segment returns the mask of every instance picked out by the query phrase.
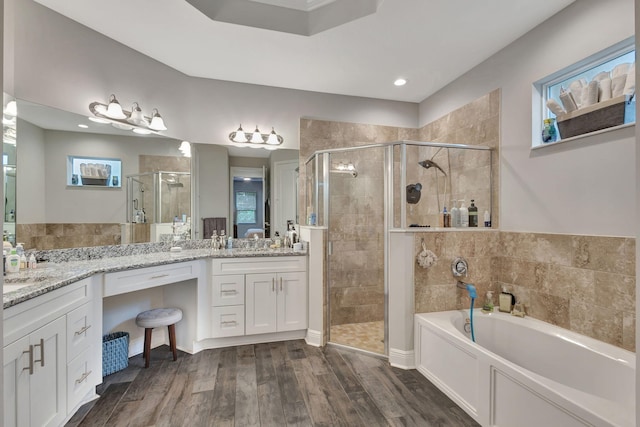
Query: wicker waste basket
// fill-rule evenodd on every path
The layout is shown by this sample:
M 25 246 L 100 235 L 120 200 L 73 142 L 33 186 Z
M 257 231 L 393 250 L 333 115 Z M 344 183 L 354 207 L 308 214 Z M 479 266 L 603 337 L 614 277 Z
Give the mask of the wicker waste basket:
M 102 346 L 103 360 L 102 365 L 103 377 L 124 369 L 128 366 L 129 333 L 125 332 L 115 332 L 103 336 L 103 342 Z

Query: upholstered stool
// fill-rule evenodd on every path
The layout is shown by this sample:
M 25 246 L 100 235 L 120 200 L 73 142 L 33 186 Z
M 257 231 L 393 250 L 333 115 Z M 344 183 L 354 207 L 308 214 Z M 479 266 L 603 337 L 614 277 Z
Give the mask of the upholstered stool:
M 163 326 L 168 326 L 170 345 L 171 350 L 173 353 L 173 360 L 177 361 L 177 354 L 175 330 L 175 324 L 182 319 L 182 311 L 177 308 L 158 308 L 142 312 L 136 316 L 136 324 L 140 327 L 145 328 L 144 349 L 143 356 L 145 359 L 145 368 L 149 368 L 152 332 L 153 328 Z

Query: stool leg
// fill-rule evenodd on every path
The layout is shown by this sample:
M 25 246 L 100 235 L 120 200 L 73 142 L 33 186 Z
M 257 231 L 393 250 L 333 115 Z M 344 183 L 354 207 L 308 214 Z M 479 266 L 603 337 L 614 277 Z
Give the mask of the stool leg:
M 148 368 L 150 363 L 150 351 L 152 332 L 153 328 L 145 328 L 144 348 L 143 355 L 145 359 L 145 368 Z
M 175 332 L 175 324 L 173 324 L 168 326 L 169 337 L 170 343 L 170 347 L 173 354 L 173 360 L 176 361 L 177 359 L 176 337 Z

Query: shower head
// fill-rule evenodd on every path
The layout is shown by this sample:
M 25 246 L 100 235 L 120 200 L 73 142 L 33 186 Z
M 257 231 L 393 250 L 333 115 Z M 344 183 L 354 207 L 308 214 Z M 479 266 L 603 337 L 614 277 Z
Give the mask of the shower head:
M 424 160 L 420 162 L 418 162 L 418 164 L 426 169 L 428 169 L 432 167 L 434 167 L 441 171 L 445 176 L 447 176 L 446 172 L 435 162 L 431 160 Z

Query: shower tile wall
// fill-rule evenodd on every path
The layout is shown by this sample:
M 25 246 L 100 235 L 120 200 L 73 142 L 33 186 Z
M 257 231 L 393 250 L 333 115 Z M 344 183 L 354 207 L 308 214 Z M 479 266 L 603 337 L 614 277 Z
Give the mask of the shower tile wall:
M 441 167 L 451 164 L 451 173 L 448 190 L 453 192 L 445 197 L 442 176 L 439 176 L 439 195 L 430 193 L 428 202 L 421 207 L 412 204 L 413 209 L 408 209 L 408 223 L 421 223 L 425 221 L 432 225 L 438 225 L 437 210 L 437 196 L 441 201 L 440 211 L 444 200 L 449 211 L 451 207 L 451 200 L 465 199 L 465 203 L 468 208 L 471 199 L 475 199 L 479 211 L 480 221 L 485 210 L 490 210 L 493 228 L 497 228 L 499 224 L 499 190 L 500 104 L 501 90 L 497 89 L 419 129 L 418 138 L 423 141 L 485 146 L 493 148 L 490 168 L 488 155 L 484 152 L 472 150 L 449 150 L 449 159 L 446 150 L 441 150 L 434 159 Z M 423 168 L 408 168 L 408 170 L 418 174 L 414 179 L 421 179 L 434 188 L 436 176 L 435 171 L 425 174 Z M 418 154 L 418 161 L 429 158 L 437 151 L 430 147 L 426 152 Z M 492 195 L 487 185 L 490 172 L 492 175 L 493 189 Z M 431 211 L 423 211 L 428 205 Z M 414 158 L 409 157 L 413 163 Z
M 428 312 L 468 308 L 470 301 L 464 292 L 457 290 L 450 270 L 453 257 L 464 256 L 469 262 L 469 276 L 464 280 L 477 285 L 480 305 L 484 302 L 486 290 L 494 290 L 494 304 L 501 286 L 506 285 L 526 307 L 527 315 L 629 350 L 635 351 L 635 239 L 631 238 L 488 231 L 468 232 L 422 232 L 415 235 L 415 252 L 419 253 L 421 240 L 440 258 L 430 270 L 415 267 L 415 312 Z
M 175 216 L 180 216 L 185 213 L 189 218 L 191 215 L 191 176 L 179 176 L 179 182 L 183 184 L 183 187 L 168 188 L 165 182 L 161 185 L 162 197 L 162 203 L 160 215 L 155 222 L 171 222 Z M 186 157 L 167 156 L 139 155 L 139 173 L 143 173 L 163 171 L 174 172 L 190 172 L 191 168 L 190 163 L 191 159 Z M 153 191 L 146 191 L 144 197 L 145 212 L 149 213 L 153 206 Z M 151 188 L 153 184 L 151 176 L 144 176 L 140 179 Z
M 373 232 L 383 225 L 383 209 L 382 198 L 383 178 L 382 167 L 383 153 L 382 148 L 345 154 L 332 158 L 332 164 L 341 161 L 352 161 L 359 172 L 357 179 L 345 174 L 331 176 L 332 190 L 332 216 L 330 220 L 332 225 L 333 255 L 329 260 L 331 264 L 331 325 L 377 321 L 384 319 L 384 287 L 383 234 Z M 392 127 L 301 119 L 300 126 L 300 160 L 302 165 L 312 153 L 318 150 L 347 147 L 416 138 L 418 130 Z M 305 182 L 305 168 L 301 167 L 300 182 Z M 307 212 L 307 207 L 300 205 L 301 212 Z M 300 197 L 302 204 L 306 198 Z

